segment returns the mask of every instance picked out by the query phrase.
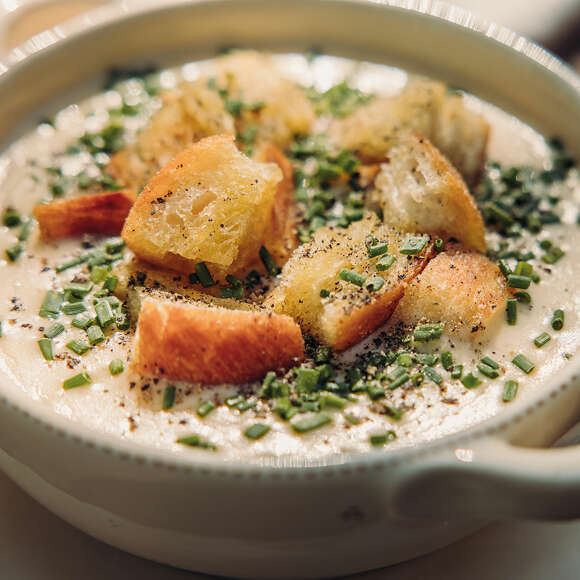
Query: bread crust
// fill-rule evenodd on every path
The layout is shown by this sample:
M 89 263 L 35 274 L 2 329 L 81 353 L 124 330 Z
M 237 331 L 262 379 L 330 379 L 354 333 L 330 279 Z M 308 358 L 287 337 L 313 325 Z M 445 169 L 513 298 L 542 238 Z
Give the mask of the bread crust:
M 288 316 L 257 312 L 232 311 L 219 308 L 212 308 L 162 302 L 146 298 L 142 305 L 135 340 L 135 346 L 131 364 L 133 371 L 143 375 L 162 376 L 172 380 L 184 380 L 208 385 L 217 384 L 241 384 L 259 380 L 269 371 L 288 367 L 301 361 L 304 357 L 304 345 L 302 335 L 297 324 Z
M 132 190 L 122 190 L 116 192 L 91 194 L 74 198 L 56 201 L 36 207 L 33 212 L 39 226 L 40 236 L 43 240 L 54 240 L 75 237 L 85 234 L 110 235 L 120 235 L 126 218 L 135 202 L 136 196 Z

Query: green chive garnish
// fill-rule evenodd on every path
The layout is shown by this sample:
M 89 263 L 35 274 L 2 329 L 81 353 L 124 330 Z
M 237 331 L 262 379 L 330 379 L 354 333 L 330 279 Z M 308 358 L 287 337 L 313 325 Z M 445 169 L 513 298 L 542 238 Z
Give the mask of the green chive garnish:
M 322 392 L 319 397 L 319 401 L 321 409 L 330 408 L 340 409 L 344 409 L 346 405 L 346 400 L 333 393 L 329 392 Z
M 106 278 L 105 283 L 104 281 L 103 288 L 108 291 L 112 292 L 114 291 L 118 283 L 119 279 L 118 277 L 113 275 Z
M 369 278 L 366 282 L 366 287 L 369 292 L 377 292 L 383 287 L 384 283 L 384 279 L 378 276 L 377 276 Z
M 83 302 L 75 302 L 71 303 L 67 303 L 62 306 L 62 312 L 67 315 L 76 315 L 81 313 L 86 312 L 87 308 Z
M 414 340 L 421 342 L 428 341 L 440 338 L 442 334 L 443 329 L 443 325 L 440 323 L 436 324 L 430 324 L 420 325 L 415 328 L 413 332 L 413 336 Z
M 54 360 L 52 340 L 48 338 L 43 338 L 38 341 L 39 347 L 43 356 L 45 360 Z
M 386 414 L 391 418 L 396 421 L 399 421 L 403 416 L 403 411 L 400 409 L 389 405 L 385 405 L 384 409 L 385 409 Z
M 108 326 L 115 322 L 115 316 L 109 303 L 105 301 L 99 301 L 95 306 L 95 310 L 98 324 L 103 328 Z
M 130 321 L 128 316 L 126 312 L 122 311 L 117 315 L 116 319 L 116 323 L 117 329 L 122 331 L 127 330 L 130 328 Z
M 178 443 L 189 446 L 207 450 L 211 450 L 213 451 L 217 449 L 215 445 L 202 439 L 199 435 L 195 434 L 189 436 L 178 439 L 177 442 Z
M 512 270 L 511 269 L 505 260 L 501 259 L 499 260 L 498 261 L 498 267 L 503 275 L 507 279 L 510 274 L 512 274 Z
M 45 296 L 44 300 L 40 308 L 39 315 L 46 318 L 56 318 L 59 316 L 61 307 L 63 300 L 63 295 L 53 290 L 49 290 Z
M 432 381 L 438 385 L 442 385 L 443 379 L 432 367 L 427 366 L 423 368 L 423 374 Z
M 463 365 L 461 364 L 457 364 L 452 367 L 451 374 L 451 378 L 456 379 L 461 379 L 463 371 Z
M 551 326 L 555 331 L 559 331 L 563 329 L 564 323 L 564 310 L 558 309 L 554 311 L 551 322 Z
M 530 285 L 532 281 L 530 277 L 513 274 L 509 274 L 507 280 L 507 286 L 512 288 L 527 289 Z
M 372 258 L 385 254 L 388 250 L 388 244 L 385 242 L 380 242 L 367 246 L 368 256 Z
M 308 368 L 300 367 L 295 370 L 296 377 L 295 382 L 296 386 L 296 390 L 300 392 L 304 392 L 308 393 L 313 392 L 317 385 L 320 377 L 320 371 L 314 369 Z
M 440 238 L 439 238 L 435 240 L 434 244 L 434 248 L 436 252 L 440 252 L 443 250 L 444 244 L 443 240 Z
M 205 262 L 202 262 L 195 265 L 195 272 L 199 281 L 204 288 L 215 286 L 215 282 Z
M 479 362 L 477 366 L 478 369 L 481 373 L 489 378 L 494 379 L 498 377 L 499 373 L 497 369 L 492 367 L 487 364 L 483 362 Z
M 244 433 L 245 436 L 250 439 L 255 440 L 259 439 L 265 435 L 270 431 L 271 427 L 267 425 L 259 423 L 256 423 L 245 430 Z
M 496 370 L 500 368 L 500 364 L 495 361 L 488 356 L 484 356 L 481 360 L 482 363 Z
M 388 383 L 388 388 L 389 390 L 393 390 L 401 386 L 408 381 L 410 377 L 408 373 L 404 371 L 398 375 L 389 385 Z
M 90 278 L 93 283 L 97 284 L 102 282 L 106 280 L 109 275 L 110 270 L 110 266 L 94 266 L 91 270 L 90 274 Z
M 506 317 L 508 325 L 515 325 L 517 322 L 517 299 L 513 298 L 508 298 L 506 304 Z
M 166 411 L 170 409 L 174 406 L 175 402 L 176 392 L 176 386 L 167 386 L 164 392 L 162 404 L 162 410 Z
M 412 356 L 409 353 L 403 352 L 397 356 L 396 360 L 398 365 L 409 368 L 413 366 L 414 361 Z M 401 369 L 396 369 L 390 374 L 396 373 L 397 377 L 401 372 L 405 372 Z
M 204 417 L 206 416 L 212 411 L 216 408 L 216 406 L 212 401 L 208 400 L 207 400 L 202 403 L 199 406 L 196 411 L 196 412 L 200 417 Z
M 91 290 L 93 286 L 90 282 L 85 283 L 71 283 L 67 284 L 64 288 L 65 293 L 70 293 L 70 295 L 80 298 L 85 297 Z
M 547 333 L 543 332 L 534 339 L 534 343 L 537 348 L 541 348 L 551 340 L 551 336 Z
M 16 243 L 11 246 L 5 249 L 5 253 L 9 261 L 13 262 L 17 261 L 23 251 L 23 247 L 20 243 Z
M 518 383 L 513 380 L 509 380 L 505 382 L 503 394 L 502 398 L 505 403 L 510 402 L 514 400 L 517 394 L 518 388 Z
M 535 364 L 533 363 L 522 354 L 518 354 L 512 359 L 512 363 L 522 370 L 524 373 L 529 374 L 534 370 Z
M 477 387 L 482 384 L 482 381 L 472 373 L 470 372 L 461 379 L 462 384 L 468 389 L 472 389 Z
M 74 339 L 66 344 L 66 347 L 74 352 L 79 355 L 85 354 L 89 349 L 89 345 L 85 342 L 79 339 Z
M 296 421 L 291 424 L 294 431 L 298 433 L 303 433 L 311 431 L 320 428 L 333 421 L 329 415 L 322 413 L 317 413 Z
M 435 354 L 416 353 L 415 358 L 419 363 L 432 367 L 436 365 L 439 359 L 439 357 Z
M 116 237 L 108 240 L 105 244 L 105 251 L 110 254 L 114 254 L 119 252 L 124 249 L 125 245 L 124 240 L 120 237 Z
M 449 351 L 445 351 L 441 353 L 441 362 L 444 369 L 448 371 L 452 368 L 453 364 L 453 360 L 452 353 Z
M 71 321 L 71 325 L 77 328 L 86 329 L 90 326 L 95 322 L 95 317 L 91 313 L 87 312 L 83 312 L 78 315 Z
M 548 250 L 548 252 L 541 257 L 542 261 L 547 264 L 552 265 L 561 259 L 565 255 L 564 251 L 557 247 L 553 247 Z
M 63 332 L 65 328 L 61 323 L 55 322 L 44 330 L 43 336 L 48 339 L 54 338 Z
M 34 224 L 34 218 L 30 218 L 23 224 L 18 236 L 18 240 L 19 242 L 23 242 L 27 240 Z
M 68 390 L 75 388 L 89 385 L 93 382 L 89 374 L 85 372 L 76 375 L 68 379 L 63 382 L 63 389 Z
M 375 266 L 378 271 L 386 271 L 392 266 L 396 259 L 393 255 L 384 255 L 376 262 Z
M 7 227 L 11 228 L 20 225 L 21 221 L 21 217 L 19 213 L 10 208 L 5 210 L 2 216 L 2 224 Z
M 368 385 L 367 392 L 368 395 L 371 400 L 377 400 L 381 398 L 385 397 L 385 391 L 383 387 L 379 385 L 372 383 Z
M 69 260 L 59 265 L 55 266 L 55 272 L 59 273 L 76 266 L 81 264 L 87 261 L 87 256 L 79 256 L 81 257 L 76 257 Z
M 375 434 L 370 436 L 370 441 L 371 445 L 376 447 L 380 446 L 384 446 L 386 443 L 394 441 L 396 439 L 396 435 L 394 431 L 390 430 L 388 432 L 381 434 Z
M 406 255 L 414 255 L 418 254 L 423 251 L 426 246 L 428 242 L 428 238 L 423 236 L 417 237 L 413 236 L 406 239 L 402 247 L 400 248 L 399 253 Z
M 321 289 L 319 294 L 321 298 L 326 298 L 330 296 L 330 291 L 326 289 Z
M 89 343 L 92 346 L 99 344 L 105 340 L 105 336 L 100 327 L 96 325 L 93 325 L 88 328 L 86 332 L 88 337 Z
M 109 364 L 108 368 L 111 375 L 115 376 L 122 373 L 124 370 L 124 364 L 122 360 L 118 359 L 113 359 Z
M 264 265 L 267 272 L 270 276 L 276 276 L 281 272 L 280 268 L 276 264 L 274 260 L 269 252 L 265 247 L 266 246 L 261 246 L 259 252 L 259 256 Z
M 514 293 L 514 297 L 518 300 L 517 301 L 523 304 L 530 304 L 531 302 L 531 296 L 528 292 L 521 290 Z
M 529 262 L 521 261 L 517 263 L 514 274 L 526 277 L 532 277 L 533 273 L 533 267 Z
M 339 272 L 339 278 L 344 281 L 351 283 L 357 286 L 362 287 L 366 280 L 365 276 L 354 271 L 348 269 L 344 269 Z

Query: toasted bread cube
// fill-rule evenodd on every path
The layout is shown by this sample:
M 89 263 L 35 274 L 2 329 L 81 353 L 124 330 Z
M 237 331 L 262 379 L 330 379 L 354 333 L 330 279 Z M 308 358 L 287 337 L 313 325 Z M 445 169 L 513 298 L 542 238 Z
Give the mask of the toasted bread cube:
M 481 338 L 481 333 L 491 326 L 495 319 L 505 317 L 506 300 L 512 295 L 505 283 L 505 279 L 497 267 L 486 257 L 456 244 L 448 244 L 445 250 L 432 259 L 420 275 L 411 282 L 397 308 L 392 320 L 414 325 L 420 322 L 444 323 L 446 333 L 462 337 Z
M 54 240 L 81 236 L 82 234 L 119 235 L 122 229 L 126 218 L 136 198 L 135 192 L 127 190 L 108 193 L 99 193 L 61 200 L 38 206 L 34 209 L 34 215 L 38 223 L 41 238 L 45 240 Z
M 244 133 L 249 129 L 257 128 L 256 143 L 270 142 L 283 149 L 289 146 L 295 135 L 309 133 L 315 116 L 312 105 L 301 87 L 289 79 L 283 76 L 272 55 L 251 51 L 235 51 L 230 54 L 217 59 L 215 63 L 216 82 L 218 87 L 227 90 L 230 103 L 238 102 L 245 105 L 235 118 L 236 129 L 238 134 Z
M 288 367 L 301 361 L 304 356 L 304 345 L 300 328 L 290 317 L 260 312 L 247 312 L 162 302 L 148 298 L 143 301 L 135 339 L 135 345 L 131 364 L 134 371 L 143 375 L 161 376 L 174 380 L 183 380 L 210 385 L 215 384 L 241 384 L 261 379 L 268 371 Z
M 264 303 L 276 312 L 290 315 L 300 324 L 303 330 L 339 352 L 358 342 L 380 326 L 387 320 L 401 298 L 409 282 L 423 270 L 432 251 L 430 242 L 418 255 L 409 256 L 401 254 L 400 250 L 408 236 L 391 227 L 380 224 L 375 215 L 367 213 L 362 221 L 353 223 L 346 229 L 323 228 L 317 231 L 312 241 L 299 247 L 294 253 L 283 269 L 279 284 L 271 293 Z M 395 259 L 387 270 L 376 269 L 379 257 L 369 258 L 366 242 L 368 235 L 388 244 L 388 253 Z M 339 278 L 339 273 L 344 269 L 353 270 L 369 279 L 378 276 L 384 280 L 383 287 L 371 292 L 365 285 L 361 287 Z M 320 297 L 323 290 L 327 292 L 328 297 Z
M 119 182 L 138 190 L 148 182 L 158 170 L 184 149 L 203 137 L 219 134 L 230 134 L 235 132 L 234 121 L 225 108 L 223 100 L 216 91 L 209 89 L 205 78 L 191 83 L 183 83 L 176 88 L 162 94 L 162 106 L 154 115 L 146 127 L 138 133 L 135 143 L 128 145 L 113 156 L 107 170 Z
M 138 198 L 123 228 L 122 236 L 133 252 L 141 259 L 164 268 L 169 268 L 186 273 L 194 272 L 195 264 L 205 262 L 216 279 L 223 280 L 226 274 L 243 275 L 258 262 L 259 248 L 264 244 L 276 197 L 277 185 L 282 179 L 282 172 L 276 164 L 253 162 L 236 148 L 233 136 L 222 135 L 205 138 L 191 146 L 166 165 L 148 184 Z
M 482 252 L 486 251 L 485 232 L 485 224 L 473 198 L 460 175 L 455 169 L 428 140 L 415 134 L 405 138 L 390 150 L 388 160 L 384 163 L 375 179 L 374 189 L 367 198 L 380 206 L 386 222 L 406 231 L 426 232 L 447 238 L 452 237 L 469 247 Z
M 390 97 L 378 98 L 358 108 L 347 118 L 334 120 L 329 129 L 330 139 L 334 146 L 356 152 L 364 162 L 380 162 L 390 155 L 390 150 L 401 138 L 413 133 L 418 133 L 430 139 L 450 160 L 470 185 L 476 183 L 484 165 L 489 126 L 483 117 L 466 108 L 460 96 L 447 96 L 444 84 L 425 80 L 416 80 L 409 83 L 400 94 Z

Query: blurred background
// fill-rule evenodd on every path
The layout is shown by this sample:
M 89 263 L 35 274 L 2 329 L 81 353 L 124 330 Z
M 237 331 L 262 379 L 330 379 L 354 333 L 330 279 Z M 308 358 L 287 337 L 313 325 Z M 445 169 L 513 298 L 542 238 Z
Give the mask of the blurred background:
M 0 578 L 8 580 L 124 580 L 138 578 L 142 580 L 205 580 L 209 577 L 172 569 L 136 558 L 92 539 L 68 525 L 27 496 L 0 472 Z M 546 522 L 504 521 L 492 524 L 473 535 L 453 545 L 418 559 L 385 569 L 356 576 L 356 580 L 492 580 L 577 580 L 580 576 L 580 521 L 552 523 Z M 580 71 L 580 0 L 455 0 L 455 4 L 489 20 L 499 23 L 541 44 Z M 65 20 L 107 3 L 112 0 L 0 0 L 0 55 L 7 52 L 28 38 Z M 570 435 L 568 443 L 580 444 L 580 428 Z

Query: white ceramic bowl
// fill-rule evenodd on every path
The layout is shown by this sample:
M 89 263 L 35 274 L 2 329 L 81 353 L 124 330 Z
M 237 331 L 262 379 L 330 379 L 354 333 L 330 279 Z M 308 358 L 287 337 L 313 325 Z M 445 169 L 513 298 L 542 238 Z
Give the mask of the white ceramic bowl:
M 493 419 L 455 435 L 415 448 L 356 456 L 338 456 L 322 461 L 299 459 L 253 465 L 176 457 L 91 431 L 41 407 L 0 378 L 0 465 L 21 487 L 54 512 L 91 535 L 140 556 L 192 570 L 238 577 L 267 578 L 318 578 L 375 568 L 420 555 L 459 538 L 491 519 L 510 517 L 567 518 L 580 517 L 580 449 L 543 449 L 580 418 L 580 361 L 573 360 L 532 403 L 516 402 Z M 580 158 L 580 79 L 540 48 L 502 28 L 475 19 L 463 11 L 437 3 L 340 0 L 141 1 L 126 0 L 43 33 L 12 52 L 0 66 L 0 140 L 6 143 L 21 130 L 32 113 L 57 99 L 59 95 L 117 65 L 208 57 L 223 44 L 298 51 L 317 46 L 325 52 L 392 64 L 448 81 L 506 109 L 546 134 L 558 134 Z

